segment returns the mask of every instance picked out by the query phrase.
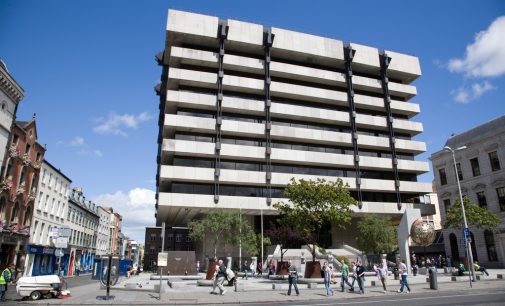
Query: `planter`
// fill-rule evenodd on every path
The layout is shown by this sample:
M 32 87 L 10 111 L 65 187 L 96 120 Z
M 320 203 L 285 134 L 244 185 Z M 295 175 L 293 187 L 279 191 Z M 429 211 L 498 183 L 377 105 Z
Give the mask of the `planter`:
M 321 265 L 319 261 L 313 261 L 309 262 L 306 262 L 305 274 L 304 277 L 307 278 L 321 278 Z
M 289 263 L 285 261 L 279 261 L 277 267 L 276 275 L 289 275 L 288 270 L 289 267 Z
M 218 262 L 211 261 L 213 262 L 209 262 L 209 264 L 207 268 L 206 279 L 207 280 L 212 280 L 214 278 L 214 274 L 215 274 L 217 268 Z

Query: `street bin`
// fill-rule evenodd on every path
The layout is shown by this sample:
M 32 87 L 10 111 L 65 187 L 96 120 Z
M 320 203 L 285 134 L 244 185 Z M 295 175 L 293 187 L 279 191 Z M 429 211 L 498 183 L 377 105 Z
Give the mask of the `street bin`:
M 437 290 L 438 290 L 438 286 L 437 277 L 436 267 L 430 267 L 429 270 L 429 275 L 430 289 Z
M 398 267 L 395 267 L 393 270 L 394 278 L 395 280 L 399 280 L 399 271 Z

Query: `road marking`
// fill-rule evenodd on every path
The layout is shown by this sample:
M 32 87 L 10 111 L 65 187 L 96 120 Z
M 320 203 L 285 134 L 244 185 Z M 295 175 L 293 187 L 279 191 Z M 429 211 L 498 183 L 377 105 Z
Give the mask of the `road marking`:
M 328 301 L 327 303 L 315 304 L 311 304 L 309 305 L 316 306 L 334 305 L 361 304 L 381 303 L 384 302 L 398 302 L 403 300 L 401 299 L 392 299 L 388 300 L 381 300 L 359 301 L 348 301 L 350 300 L 340 302 L 334 301 Z M 448 298 L 458 296 L 463 296 L 460 294 L 456 294 L 452 295 L 439 296 L 423 297 L 411 297 L 407 300 L 416 300 L 431 299 Z M 497 295 L 505 293 L 504 290 L 500 292 L 496 292 L 492 293 L 488 292 L 484 293 L 470 293 L 463 295 L 466 296 Z M 304 306 L 307 304 L 295 304 L 291 306 Z M 406 297 L 409 295 L 403 295 Z M 374 298 L 376 297 L 378 296 L 374 296 Z

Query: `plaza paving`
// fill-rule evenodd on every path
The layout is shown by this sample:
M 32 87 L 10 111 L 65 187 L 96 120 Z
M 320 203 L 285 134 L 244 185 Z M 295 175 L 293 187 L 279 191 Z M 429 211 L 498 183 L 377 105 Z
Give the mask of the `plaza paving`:
M 378 281 L 374 275 L 366 278 L 366 287 L 364 295 L 349 292 L 341 293 L 339 285 L 334 285 L 335 293 L 333 297 L 327 297 L 324 285 L 318 283 L 317 288 L 309 289 L 307 284 L 299 284 L 300 296 L 296 296 L 293 291 L 291 296 L 287 295 L 287 281 L 274 281 L 250 277 L 246 280 L 239 277 L 239 291 L 235 292 L 233 287 L 227 287 L 227 292 L 223 296 L 210 294 L 212 287 L 196 286 L 197 280 L 184 280 L 170 277 L 172 288 L 167 288 L 167 292 L 161 294 L 163 299 L 159 300 L 159 294 L 153 291 L 155 284 L 159 284 L 159 280 L 150 280 L 150 274 L 142 274 L 128 279 L 124 278 L 109 292 L 114 296 L 114 300 L 104 301 L 97 300 L 97 296 L 105 296 L 105 290 L 101 289 L 98 283 L 92 283 L 70 289 L 72 296 L 64 300 L 56 299 L 45 299 L 38 301 L 16 301 L 20 304 L 95 305 L 99 304 L 126 305 L 130 304 L 141 305 L 166 304 L 177 305 L 212 304 L 229 304 L 287 302 L 291 301 L 301 303 L 310 300 L 324 300 L 333 299 L 341 301 L 347 299 L 358 299 L 365 297 L 391 295 L 399 295 L 396 291 L 399 287 L 399 282 L 391 276 L 388 280 L 388 292 L 383 294 L 381 286 L 371 286 L 371 281 Z M 438 278 L 439 290 L 431 290 L 426 280 L 426 275 L 409 276 L 412 291 L 411 295 L 426 295 L 443 294 L 443 292 L 469 290 L 469 284 L 468 277 L 461 277 L 452 282 L 451 277 L 439 273 Z M 492 289 L 505 289 L 505 280 L 497 278 L 497 274 L 505 274 L 505 270 L 490 270 L 490 277 L 482 276 L 481 280 L 473 283 L 473 290 L 478 291 Z M 272 284 L 276 284 L 280 289 L 272 289 Z

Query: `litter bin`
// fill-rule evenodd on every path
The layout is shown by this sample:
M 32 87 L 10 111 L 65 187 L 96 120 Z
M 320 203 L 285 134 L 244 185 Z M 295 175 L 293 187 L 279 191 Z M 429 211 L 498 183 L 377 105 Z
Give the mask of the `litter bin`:
M 394 278 L 395 280 L 399 280 L 399 271 L 398 267 L 395 267 L 393 270 Z
M 437 277 L 436 267 L 430 267 L 429 270 L 429 275 L 430 289 L 437 290 L 438 290 L 438 286 Z

